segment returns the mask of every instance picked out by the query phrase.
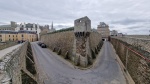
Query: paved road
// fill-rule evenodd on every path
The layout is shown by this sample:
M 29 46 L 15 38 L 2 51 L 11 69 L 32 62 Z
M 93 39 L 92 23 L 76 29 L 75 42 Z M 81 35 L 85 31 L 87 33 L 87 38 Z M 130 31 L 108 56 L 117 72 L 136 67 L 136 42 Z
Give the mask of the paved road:
M 115 54 L 111 45 L 109 42 L 104 42 L 104 46 L 103 47 L 97 58 L 97 59 L 93 68 L 87 70 L 83 70 L 75 69 L 69 65 L 67 64 L 70 64 L 65 61 L 64 63 L 64 59 L 63 59 L 52 52 L 48 49 L 40 48 L 35 42 L 31 44 L 33 45 L 32 46 L 33 50 L 36 60 L 37 58 L 36 63 L 41 72 L 39 73 L 41 74 L 40 77 L 45 79 L 45 84 L 126 84 L 126 81 L 121 70 L 119 65 L 115 59 Z M 46 77 L 46 78 L 43 77 L 47 76 Z

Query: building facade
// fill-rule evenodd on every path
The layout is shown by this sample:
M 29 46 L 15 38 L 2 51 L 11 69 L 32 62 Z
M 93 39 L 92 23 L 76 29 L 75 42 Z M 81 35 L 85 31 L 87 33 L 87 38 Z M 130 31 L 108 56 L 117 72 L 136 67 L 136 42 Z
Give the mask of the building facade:
M 9 30 L 0 30 L 0 42 L 13 41 L 17 41 L 18 39 L 18 35 L 17 37 L 18 33 L 18 32 L 13 31 Z
M 53 32 L 56 31 L 54 27 L 53 28 L 53 23 L 52 21 L 51 27 L 49 31 L 49 32 Z
M 19 32 L 8 30 L 0 30 L 0 42 L 14 41 L 29 41 L 30 42 L 37 41 L 37 36 L 36 32 L 22 30 L 18 31 Z
M 29 31 L 36 32 L 38 36 L 39 39 L 39 34 L 41 31 L 39 24 L 31 23 L 26 23 L 28 24 L 24 23 L 19 24 L 21 25 L 17 25 L 19 26 L 15 28 L 15 31 L 21 31 L 19 30 Z
M 15 29 L 17 26 L 16 22 L 11 21 L 10 24 L 11 25 L 2 25 L 0 26 L 0 30 L 15 30 Z
M 86 16 L 75 20 L 74 23 L 74 32 L 75 36 L 74 43 L 75 44 L 73 48 L 73 52 L 75 56 L 75 65 L 79 65 L 83 67 L 87 67 L 88 65 L 91 61 L 89 61 L 89 58 L 93 58 L 91 56 L 90 44 L 90 40 L 91 26 L 91 20 Z
M 21 30 L 19 31 L 18 32 L 18 40 L 21 41 L 27 41 L 32 42 L 37 41 L 38 37 L 36 33 L 37 32 L 31 31 Z
M 111 31 L 111 36 L 117 36 L 118 35 L 118 31 L 114 30 Z
M 109 26 L 103 22 L 100 22 L 100 23 L 97 27 L 98 34 L 99 32 L 102 36 L 102 38 L 108 38 L 109 35 L 110 37 L 110 33 Z
M 27 40 L 31 41 L 31 42 L 35 40 L 35 38 L 33 38 L 30 39 L 30 35 L 31 37 L 34 36 L 35 37 L 35 33 L 36 35 L 36 40 L 40 39 L 40 33 L 47 33 L 55 31 L 55 29 L 53 27 L 53 23 L 52 21 L 51 29 L 49 29 L 49 25 L 40 26 L 39 24 L 31 23 L 26 23 L 28 24 L 24 23 L 18 24 L 15 22 L 11 21 L 10 24 L 11 25 L 1 25 L 0 28 L 1 33 L 0 33 L 2 36 L 0 38 L 2 39 L 3 34 L 5 34 L 7 36 L 9 33 L 11 38 L 11 35 L 17 32 L 19 37 L 17 37 L 18 39 L 16 40 Z M 26 37 L 21 38 L 23 37 L 20 37 L 20 34 L 24 34 L 22 35 Z M 13 37 L 12 39 L 9 39 L 13 41 Z M 10 41 L 8 39 L 5 40 Z M 31 35 L 32 34 L 34 35 Z

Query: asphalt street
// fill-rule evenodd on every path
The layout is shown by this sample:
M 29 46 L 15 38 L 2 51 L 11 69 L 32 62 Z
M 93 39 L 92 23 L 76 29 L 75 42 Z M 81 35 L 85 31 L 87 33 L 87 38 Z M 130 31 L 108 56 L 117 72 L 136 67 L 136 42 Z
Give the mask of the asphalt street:
M 48 49 L 49 48 L 42 48 L 39 46 L 38 46 L 36 42 L 31 43 L 33 50 L 34 56 L 36 59 L 36 64 L 38 67 L 40 78 L 43 79 L 45 84 L 126 84 L 126 80 L 116 59 L 116 55 L 114 51 L 113 52 L 113 48 L 109 42 L 105 41 L 100 53 L 98 54 L 97 59 L 93 67 L 89 69 L 85 70 L 76 69 L 73 65 L 64 59 Z

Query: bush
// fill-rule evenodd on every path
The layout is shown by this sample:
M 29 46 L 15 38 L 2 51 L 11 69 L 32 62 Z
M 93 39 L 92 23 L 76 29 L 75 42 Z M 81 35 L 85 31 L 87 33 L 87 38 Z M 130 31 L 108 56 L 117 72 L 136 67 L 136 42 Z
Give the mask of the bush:
M 96 47 L 95 48 L 95 54 L 98 54 L 98 51 Z
M 57 51 L 56 50 L 56 48 L 53 48 L 53 52 Z
M 68 59 L 69 57 L 68 58 L 69 55 L 68 50 L 65 54 L 65 57 L 63 58 Z
M 61 49 L 58 50 L 58 55 L 61 55 Z
M 95 59 L 96 57 L 96 56 L 93 50 L 91 49 L 92 58 Z

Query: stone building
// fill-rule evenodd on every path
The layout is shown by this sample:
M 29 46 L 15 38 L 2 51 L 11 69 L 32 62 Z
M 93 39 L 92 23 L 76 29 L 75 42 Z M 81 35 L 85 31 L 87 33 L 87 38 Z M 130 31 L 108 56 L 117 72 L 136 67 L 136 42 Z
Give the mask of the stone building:
M 0 30 L 0 42 L 14 41 L 27 41 L 28 40 L 30 42 L 37 41 L 37 36 L 36 32 L 23 30 L 18 31 L 6 30 Z
M 49 26 L 49 25 L 40 26 L 39 24 L 31 23 L 24 23 L 18 24 L 15 22 L 11 21 L 10 24 L 11 25 L 1 25 L 0 28 L 0 32 L 2 30 L 7 30 L 5 31 L 7 35 L 8 31 L 9 33 L 12 32 L 16 32 L 25 31 L 29 33 L 27 34 L 32 34 L 28 32 L 35 32 L 37 35 L 37 39 L 41 38 L 40 37 L 40 33 L 49 33 L 51 31 L 52 32 L 56 30 L 53 28 L 53 24 L 52 22 L 51 29 L 50 31 Z M 4 31 L 3 32 L 4 35 Z
M 91 31 L 91 20 L 86 16 L 75 20 L 74 23 L 74 31 L 75 37 L 74 42 L 75 46 L 74 44 L 74 51 L 75 57 L 74 61 L 75 59 L 75 64 L 78 65 L 85 67 L 87 67 L 89 62 L 88 59 L 91 55 L 89 40 L 89 36 Z
M 12 21 L 11 21 L 9 25 L 2 25 L 0 26 L 0 30 L 15 30 L 15 29 L 17 26 L 16 22 Z
M 118 35 L 118 31 L 114 30 L 111 31 L 111 36 L 117 36 Z
M 56 31 L 54 27 L 53 26 L 53 22 L 52 22 L 50 30 L 50 32 L 52 32 Z
M 40 34 L 39 36 L 39 34 L 41 31 L 39 24 L 31 23 L 26 23 L 28 24 L 24 23 L 20 23 L 22 24 L 18 25 L 18 28 L 17 26 L 15 30 L 18 31 L 23 30 L 35 32 L 37 33 L 39 39 Z
M 32 31 L 31 31 L 22 30 L 18 31 L 18 40 L 21 41 L 21 40 L 26 41 L 32 42 L 37 41 L 37 39 L 38 37 L 36 32 Z
M 0 30 L 0 42 L 13 41 L 17 41 L 18 39 L 17 34 L 18 36 L 18 32 L 9 30 Z
M 107 38 L 105 39 L 107 39 L 109 35 L 110 37 L 110 33 L 109 26 L 103 22 L 99 22 L 101 23 L 97 26 L 97 31 L 101 34 L 103 39 Z

